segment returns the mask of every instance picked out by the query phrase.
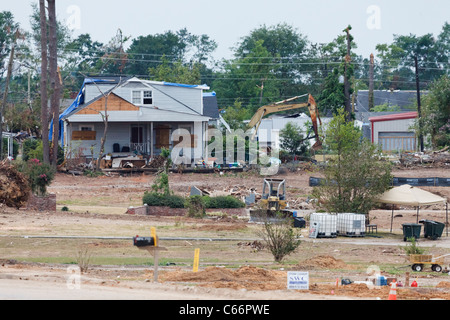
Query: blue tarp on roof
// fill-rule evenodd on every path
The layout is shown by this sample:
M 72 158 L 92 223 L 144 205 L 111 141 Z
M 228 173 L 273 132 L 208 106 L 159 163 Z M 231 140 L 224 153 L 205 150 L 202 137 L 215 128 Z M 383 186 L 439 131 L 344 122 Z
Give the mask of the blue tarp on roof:
M 81 89 L 73 103 L 60 115 L 59 120 L 59 140 L 63 143 L 64 143 L 63 139 L 64 135 L 64 128 L 62 119 L 77 109 L 80 105 L 84 104 L 84 89 L 87 84 L 111 82 L 112 80 L 105 79 L 87 78 L 84 81 Z M 52 119 L 49 131 L 49 141 L 52 141 L 53 135 L 53 121 Z
M 198 85 L 194 85 L 182 84 L 177 83 L 163 82 L 164 85 L 167 86 L 183 87 L 186 88 L 195 88 L 199 87 Z

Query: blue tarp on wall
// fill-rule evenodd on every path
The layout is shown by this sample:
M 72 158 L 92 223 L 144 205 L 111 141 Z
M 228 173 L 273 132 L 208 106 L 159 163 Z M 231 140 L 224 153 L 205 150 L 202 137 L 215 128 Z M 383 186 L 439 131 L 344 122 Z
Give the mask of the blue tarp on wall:
M 76 110 L 80 105 L 84 104 L 84 94 L 85 90 L 84 89 L 87 84 L 107 82 L 111 82 L 111 80 L 106 79 L 86 78 L 84 81 L 81 89 L 73 103 L 60 115 L 59 120 L 59 140 L 62 144 L 64 143 L 63 139 L 64 135 L 64 128 L 62 119 L 69 114 Z M 52 141 L 53 135 L 53 121 L 52 119 L 49 131 L 49 141 Z

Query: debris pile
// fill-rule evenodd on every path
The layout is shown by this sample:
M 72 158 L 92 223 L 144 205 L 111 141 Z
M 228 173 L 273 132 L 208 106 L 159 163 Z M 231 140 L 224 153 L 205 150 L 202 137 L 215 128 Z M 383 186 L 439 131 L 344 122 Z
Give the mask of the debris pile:
M 0 162 L 0 203 L 10 207 L 18 209 L 22 207 L 27 203 L 30 193 L 30 189 L 28 181 L 26 177 L 16 169 L 7 162 L 3 161 L 4 162 Z
M 408 153 L 401 153 L 399 160 L 400 167 L 404 167 L 408 168 L 409 167 L 422 166 L 445 167 L 450 167 L 450 152 L 448 151 L 448 147 L 447 147 L 439 151 L 428 152 Z
M 147 168 L 158 169 L 164 166 L 165 166 L 166 158 L 163 157 L 159 155 L 157 156 L 156 156 L 144 167 Z

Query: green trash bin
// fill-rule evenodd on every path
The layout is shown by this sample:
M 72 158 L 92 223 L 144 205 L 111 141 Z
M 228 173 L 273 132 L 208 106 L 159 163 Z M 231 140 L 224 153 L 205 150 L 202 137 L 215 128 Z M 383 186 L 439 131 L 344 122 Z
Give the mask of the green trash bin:
M 402 224 L 403 228 L 404 241 L 407 241 L 408 238 L 410 238 L 414 237 L 416 240 L 420 238 L 421 229 L 422 225 L 418 224 Z
M 441 237 L 444 229 L 445 228 L 445 224 L 440 222 L 428 220 L 420 220 L 419 222 L 423 224 L 424 226 L 424 237 L 427 238 L 429 237 L 431 240 L 435 240 Z

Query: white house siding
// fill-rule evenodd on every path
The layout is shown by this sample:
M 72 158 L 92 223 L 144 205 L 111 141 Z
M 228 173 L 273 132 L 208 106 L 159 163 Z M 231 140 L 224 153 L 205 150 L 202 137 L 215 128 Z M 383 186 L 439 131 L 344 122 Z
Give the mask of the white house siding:
M 155 130 L 158 124 L 169 125 L 171 134 L 181 126 L 191 128 L 191 134 L 197 137 L 196 147 L 192 151 L 193 160 L 201 159 L 205 153 L 205 131 L 210 118 L 203 115 L 203 90 L 210 89 L 203 86 L 189 86 L 142 80 L 134 78 L 114 89 L 114 94 L 133 104 L 131 92 L 151 90 L 153 94 L 153 105 L 134 104 L 140 109 L 136 111 L 108 111 L 108 134 L 105 146 L 105 154 L 112 153 L 114 144 L 118 143 L 121 147 L 130 146 L 131 134 L 131 125 L 143 125 L 143 134 L 146 146 L 145 153 L 156 155 L 161 151 L 156 149 Z M 73 151 L 80 150 L 88 157 L 92 154 L 91 148 L 96 158 L 98 155 L 104 128 L 103 118 L 101 114 L 79 114 L 75 111 L 64 118 L 65 140 L 66 147 L 71 147 Z M 85 86 L 85 103 L 89 103 L 117 85 L 114 84 L 89 84 Z M 73 131 L 79 131 L 81 124 L 93 126 L 93 130 L 96 131 L 96 139 L 91 141 L 71 141 Z M 78 110 L 82 109 L 84 105 L 80 105 Z M 170 148 L 174 147 L 172 139 Z
M 74 122 L 66 125 L 65 135 L 70 138 L 64 140 L 67 141 L 66 149 L 71 151 L 73 157 L 81 154 L 89 158 L 93 154 L 95 159 L 99 153 L 104 130 L 104 123 Z M 155 148 L 156 140 L 155 132 L 151 133 L 152 124 L 147 122 L 144 123 L 140 122 L 128 123 L 130 122 L 117 122 L 113 123 L 108 123 L 108 128 L 107 139 L 105 145 L 105 154 L 113 153 L 113 147 L 115 143 L 119 144 L 121 151 L 123 147 L 131 147 L 131 130 L 132 126 L 139 126 L 143 128 L 143 135 L 147 153 L 150 154 L 153 148 L 154 155 L 158 155 L 162 150 Z M 201 159 L 205 151 L 205 127 L 204 122 L 199 121 L 195 122 L 153 122 L 153 131 L 158 124 L 163 124 L 171 127 L 171 135 L 176 129 L 190 127 L 192 134 L 197 136 L 197 142 L 196 147 L 192 149 L 191 155 L 193 159 Z M 79 131 L 82 126 L 90 126 L 96 133 L 96 139 L 92 140 L 74 141 L 70 139 L 74 131 Z M 171 149 L 173 146 L 173 142 L 170 138 Z
M 132 103 L 132 91 L 136 90 L 151 90 L 153 94 L 154 107 L 165 110 L 172 111 L 196 114 L 203 114 L 203 87 L 193 88 L 179 86 L 165 85 L 162 83 L 135 79 L 137 80 L 131 80 L 123 85 L 113 90 L 113 92 L 128 102 Z M 109 84 L 87 84 L 85 91 L 85 103 L 89 102 L 116 86 Z M 143 109 L 145 114 L 145 109 L 149 109 L 150 107 Z

